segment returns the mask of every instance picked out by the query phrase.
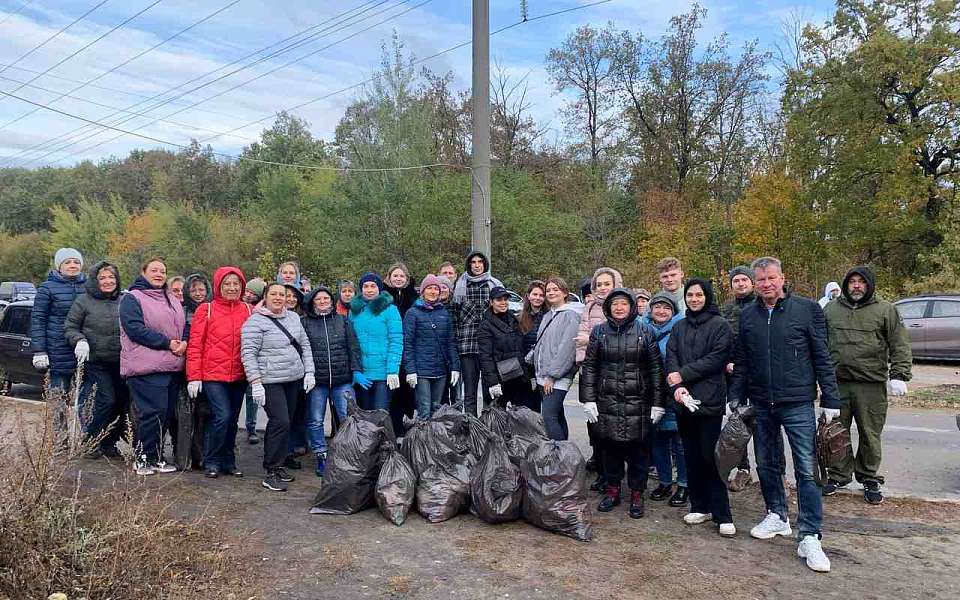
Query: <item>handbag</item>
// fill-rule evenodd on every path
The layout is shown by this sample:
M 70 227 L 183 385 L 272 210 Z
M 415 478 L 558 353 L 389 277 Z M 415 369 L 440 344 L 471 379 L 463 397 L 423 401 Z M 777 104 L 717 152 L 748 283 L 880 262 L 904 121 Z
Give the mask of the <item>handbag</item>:
M 496 368 L 502 382 L 511 381 L 520 378 L 524 376 L 524 371 L 519 359 L 516 357 L 513 357 L 496 362 Z
M 852 445 L 849 431 L 842 424 L 839 418 L 834 419 L 827 424 L 825 416 L 820 416 L 816 433 L 816 467 L 814 475 L 818 485 L 824 485 L 828 478 L 828 469 L 840 468 L 844 463 L 852 457 Z

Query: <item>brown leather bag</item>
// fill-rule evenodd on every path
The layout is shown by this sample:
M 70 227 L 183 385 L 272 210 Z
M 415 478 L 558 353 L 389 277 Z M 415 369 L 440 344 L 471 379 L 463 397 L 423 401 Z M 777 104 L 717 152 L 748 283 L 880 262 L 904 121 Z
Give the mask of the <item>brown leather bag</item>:
M 843 426 L 838 418 L 833 419 L 830 423 L 826 423 L 826 417 L 822 414 L 818 421 L 816 440 L 817 469 L 815 471 L 815 475 L 818 485 L 824 485 L 828 479 L 827 470 L 831 468 L 840 468 L 848 458 L 852 456 L 852 445 L 849 430 Z

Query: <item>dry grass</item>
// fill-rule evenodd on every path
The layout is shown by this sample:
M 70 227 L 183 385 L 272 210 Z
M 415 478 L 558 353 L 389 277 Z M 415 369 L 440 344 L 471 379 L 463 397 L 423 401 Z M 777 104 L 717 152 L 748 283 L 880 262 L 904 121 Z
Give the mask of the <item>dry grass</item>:
M 896 406 L 926 408 L 953 408 L 960 409 L 960 385 L 938 385 L 910 391 L 908 395 L 900 397 L 893 396 L 889 397 L 890 402 Z
M 0 441 L 0 598 L 46 598 L 53 593 L 64 593 L 70 598 L 98 599 L 232 597 L 251 597 L 235 549 L 241 545 L 225 537 L 226 530 L 205 516 L 185 522 L 175 517 L 174 502 L 162 488 L 152 488 L 134 475 L 128 463 L 109 486 L 97 488 L 82 478 L 78 460 L 95 447 L 100 440 L 84 440 L 79 427 L 65 427 L 72 417 L 66 409 L 68 396 L 51 389 L 39 413 L 8 405 L 3 408 L 4 437 Z

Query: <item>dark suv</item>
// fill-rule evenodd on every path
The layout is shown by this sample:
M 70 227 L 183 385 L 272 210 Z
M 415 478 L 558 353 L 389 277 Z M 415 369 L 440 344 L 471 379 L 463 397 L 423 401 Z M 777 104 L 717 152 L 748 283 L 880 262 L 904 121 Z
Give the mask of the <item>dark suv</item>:
M 960 294 L 931 294 L 902 299 L 894 304 L 902 317 L 910 335 L 913 357 L 920 359 L 960 361 Z
M 33 300 L 12 302 L 0 311 L 0 393 L 8 394 L 11 383 L 23 383 L 42 387 L 44 375 L 36 370 L 32 365 L 33 351 L 31 346 L 30 325 Z

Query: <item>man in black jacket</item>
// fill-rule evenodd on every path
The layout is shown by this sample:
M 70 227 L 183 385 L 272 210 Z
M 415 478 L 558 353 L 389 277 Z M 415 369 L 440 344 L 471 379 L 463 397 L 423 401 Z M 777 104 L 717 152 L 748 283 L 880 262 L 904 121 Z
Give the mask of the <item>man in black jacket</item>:
M 799 554 L 813 571 L 830 572 L 830 562 L 821 548 L 822 499 L 814 477 L 815 460 L 816 420 L 814 405 L 819 384 L 821 394 L 820 411 L 828 422 L 839 415 L 840 399 L 835 375 L 827 343 L 827 332 L 823 311 L 816 302 L 787 293 L 784 289 L 785 280 L 779 259 L 764 256 L 752 264 L 759 300 L 741 312 L 730 399 L 732 410 L 748 400 L 756 409 L 754 440 L 761 486 L 768 514 L 764 520 L 750 531 L 757 539 L 771 539 L 778 535 L 792 535 L 775 441 L 782 426 L 786 432 L 793 456 L 799 508 Z

